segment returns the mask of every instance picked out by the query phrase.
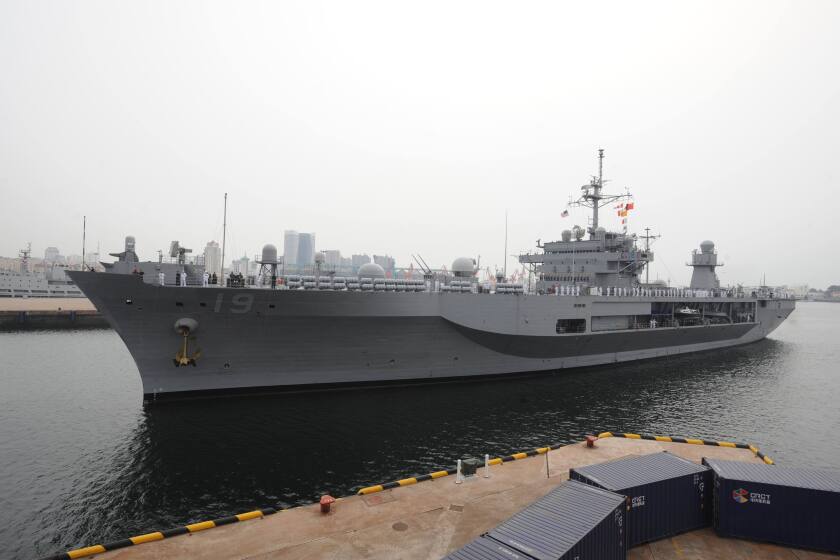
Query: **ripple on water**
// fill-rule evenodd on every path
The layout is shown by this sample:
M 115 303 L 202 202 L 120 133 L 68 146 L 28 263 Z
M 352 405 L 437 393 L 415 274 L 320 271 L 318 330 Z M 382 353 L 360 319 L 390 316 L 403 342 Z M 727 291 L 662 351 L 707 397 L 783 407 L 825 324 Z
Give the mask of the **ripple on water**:
M 828 438 L 840 421 L 840 385 L 836 365 L 840 359 L 840 305 L 803 303 L 771 339 L 743 347 L 686 356 L 505 381 L 333 393 L 186 402 L 143 409 L 139 403 L 141 390 L 135 366 L 117 336 L 111 331 L 0 333 L 0 353 L 4 361 L 0 383 L 0 541 L 11 547 L 13 557 L 32 558 L 65 549 L 271 505 L 286 507 L 311 502 L 324 492 L 344 496 L 365 485 L 452 466 L 458 456 L 507 453 L 554 443 L 569 443 L 588 432 L 605 429 L 754 442 L 782 464 L 830 467 L 840 462 L 840 443 Z

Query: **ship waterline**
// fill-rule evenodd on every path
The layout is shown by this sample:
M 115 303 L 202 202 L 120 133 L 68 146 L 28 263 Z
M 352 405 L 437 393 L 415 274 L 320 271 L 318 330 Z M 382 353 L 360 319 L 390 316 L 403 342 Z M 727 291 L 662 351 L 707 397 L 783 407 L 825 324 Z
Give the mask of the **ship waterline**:
M 755 342 L 773 331 L 794 310 L 794 301 L 770 297 L 729 297 L 718 291 L 715 297 L 632 296 L 458 293 L 431 291 L 417 293 L 160 286 L 144 282 L 140 275 L 85 272 L 70 272 L 73 279 L 120 335 L 138 366 L 146 400 L 223 393 L 300 389 L 316 389 L 400 382 L 426 382 L 556 370 L 682 354 Z M 690 305 L 717 320 L 665 323 L 663 309 L 674 313 Z M 584 332 L 567 332 L 560 326 L 580 321 Z

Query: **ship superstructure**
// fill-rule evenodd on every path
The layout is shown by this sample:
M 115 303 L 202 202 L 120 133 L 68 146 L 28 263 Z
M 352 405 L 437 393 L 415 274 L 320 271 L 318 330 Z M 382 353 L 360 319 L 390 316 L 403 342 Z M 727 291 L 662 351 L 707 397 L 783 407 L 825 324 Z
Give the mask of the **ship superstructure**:
M 477 263 L 469 258 L 457 258 L 447 273 L 424 268 L 415 278 L 392 279 L 376 264 L 361 266 L 356 277 L 336 276 L 317 258 L 312 275 L 277 275 L 277 250 L 269 244 L 263 252 L 261 277 L 250 280 L 240 278 L 214 284 L 181 262 L 172 270 L 189 280 L 176 282 L 152 263 L 145 274 L 142 262 L 120 265 L 128 274 L 72 272 L 72 277 L 120 335 L 137 363 L 147 401 L 189 395 L 341 387 L 357 384 L 430 381 L 544 371 L 651 358 L 726 347 L 760 340 L 773 330 L 794 310 L 794 301 L 768 292 L 720 288 L 713 268 L 718 265 L 713 246 L 705 242 L 692 260 L 695 272 L 687 289 L 641 283 L 639 275 L 653 258 L 649 247 L 637 248 L 637 238 L 625 232 L 609 232 L 599 225 L 598 211 L 603 205 L 629 199 L 629 193 L 613 197 L 602 193 L 603 151 L 599 152 L 599 174 L 586 187 L 577 203 L 594 211 L 589 227 L 563 231 L 560 241 L 538 244 L 539 251 L 519 257 L 536 278 L 533 286 L 499 278 L 490 289 L 476 281 Z
M 85 296 L 66 274 L 66 267 L 56 263 L 45 263 L 44 271 L 35 271 L 30 269 L 29 262 L 32 247 L 20 250 L 20 270 L 0 270 L 0 297 L 41 298 L 80 298 Z

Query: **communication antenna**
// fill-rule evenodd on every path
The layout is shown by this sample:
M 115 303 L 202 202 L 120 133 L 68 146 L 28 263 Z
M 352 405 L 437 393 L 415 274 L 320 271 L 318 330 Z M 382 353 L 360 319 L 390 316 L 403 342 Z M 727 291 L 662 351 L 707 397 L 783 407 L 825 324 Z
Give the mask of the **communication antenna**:
M 221 259 L 221 271 L 223 277 L 224 275 L 225 249 L 226 245 L 226 215 L 227 197 L 227 193 L 224 193 L 224 201 L 223 224 L 223 237 Z
M 507 261 L 508 239 L 508 212 L 506 209 L 505 216 L 505 231 L 504 254 L 504 274 L 507 278 Z
M 598 177 L 593 176 L 590 183 L 581 187 L 583 192 L 577 201 L 570 201 L 569 206 L 587 207 L 592 209 L 592 224 L 589 229 L 590 235 L 594 237 L 595 231 L 598 227 L 599 223 L 599 209 L 618 200 L 631 200 L 632 196 L 629 191 L 619 195 L 603 194 L 602 189 L 605 182 L 603 178 L 603 169 L 604 149 L 598 149 L 598 156 L 599 161 L 598 168 Z
M 641 235 L 638 237 L 645 240 L 645 253 L 649 253 L 650 243 L 651 240 L 655 240 L 661 237 L 661 235 L 650 235 L 650 228 L 646 227 L 645 230 L 645 235 Z M 649 284 L 649 260 L 645 266 L 645 284 Z
M 28 242 L 26 248 L 19 251 L 19 256 L 21 259 L 21 271 L 24 275 L 29 272 L 29 260 L 31 253 L 31 242 Z

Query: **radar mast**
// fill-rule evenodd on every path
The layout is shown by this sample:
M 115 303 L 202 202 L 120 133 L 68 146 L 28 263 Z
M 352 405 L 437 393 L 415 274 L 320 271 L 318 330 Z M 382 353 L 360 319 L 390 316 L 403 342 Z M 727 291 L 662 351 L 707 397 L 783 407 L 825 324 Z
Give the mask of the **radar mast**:
M 627 193 L 615 195 L 602 193 L 603 186 L 606 181 L 603 178 L 603 169 L 604 149 L 598 149 L 599 167 L 598 176 L 592 176 L 590 183 L 581 187 L 583 192 L 578 200 L 574 201 L 570 201 L 569 205 L 574 206 L 592 208 L 592 223 L 588 230 L 591 237 L 595 237 L 595 231 L 599 226 L 599 209 L 618 200 L 629 200 L 633 198 L 628 189 Z

